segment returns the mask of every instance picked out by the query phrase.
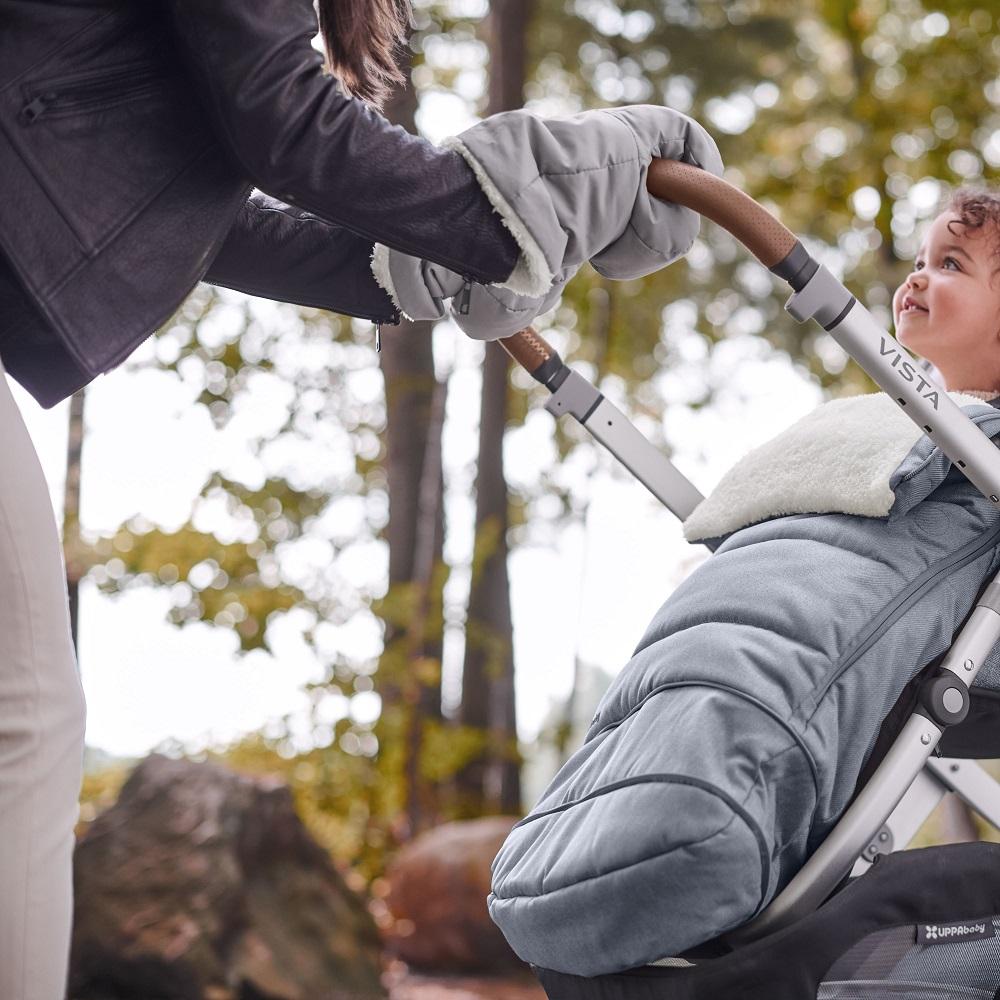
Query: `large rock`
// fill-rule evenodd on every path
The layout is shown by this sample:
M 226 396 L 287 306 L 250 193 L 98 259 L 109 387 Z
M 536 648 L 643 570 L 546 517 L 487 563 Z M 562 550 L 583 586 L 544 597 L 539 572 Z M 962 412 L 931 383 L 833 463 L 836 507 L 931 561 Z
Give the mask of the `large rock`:
M 385 934 L 388 949 L 408 964 L 420 969 L 459 972 L 497 972 L 524 967 L 489 916 L 485 899 L 490 889 L 490 870 L 493 859 L 517 818 L 511 817 L 489 817 L 484 819 L 449 823 L 422 834 L 400 851 L 386 872 L 388 887 L 386 902 L 393 921 Z
M 370 1000 L 386 996 L 380 981 L 380 943 L 373 919 L 296 816 L 289 788 L 279 780 L 244 777 L 215 764 L 173 760 L 154 753 L 137 766 L 122 789 L 117 803 L 95 820 L 77 845 L 75 857 L 75 915 L 69 997 L 73 1000 L 103 1000 L 125 997 L 152 1000 Z

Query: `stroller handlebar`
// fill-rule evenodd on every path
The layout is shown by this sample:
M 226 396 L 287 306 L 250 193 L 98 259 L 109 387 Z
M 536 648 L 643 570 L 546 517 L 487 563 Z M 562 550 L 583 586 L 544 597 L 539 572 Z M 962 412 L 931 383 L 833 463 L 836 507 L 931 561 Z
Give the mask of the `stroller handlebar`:
M 769 212 L 748 195 L 725 180 L 696 166 L 673 160 L 653 158 L 647 174 L 647 190 L 655 197 L 687 207 L 722 226 L 747 247 L 762 264 L 770 269 L 785 259 L 798 242 L 797 237 Z

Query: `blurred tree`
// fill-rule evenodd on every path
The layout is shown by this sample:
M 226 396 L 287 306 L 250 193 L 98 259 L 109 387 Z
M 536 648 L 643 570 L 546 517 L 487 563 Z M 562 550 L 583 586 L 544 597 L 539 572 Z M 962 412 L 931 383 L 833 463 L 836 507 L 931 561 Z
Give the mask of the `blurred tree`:
M 283 307 L 280 321 L 270 325 L 255 318 L 247 300 L 202 286 L 155 339 L 152 352 L 131 363 L 131 369 L 160 368 L 173 372 L 207 410 L 216 431 L 228 435 L 235 452 L 224 459 L 239 475 L 216 471 L 207 478 L 186 524 L 171 533 L 152 526 L 141 517 L 133 518 L 112 536 L 92 540 L 92 560 L 109 557 L 91 573 L 102 593 L 117 594 L 136 586 L 166 586 L 172 598 L 171 623 L 207 622 L 233 630 L 242 651 L 270 648 L 267 627 L 270 617 L 293 608 L 307 610 L 309 622 L 343 623 L 371 597 L 361 592 L 352 598 L 331 559 L 357 540 L 329 517 L 335 499 L 382 485 L 384 475 L 376 463 L 378 444 L 373 428 L 381 418 L 380 404 L 359 405 L 347 389 L 354 365 L 347 361 L 349 324 L 319 311 Z M 337 468 L 302 465 L 292 453 L 297 447 L 306 461 L 328 445 L 332 436 L 349 449 Z M 256 401 L 273 406 L 271 428 L 242 435 L 244 411 Z M 311 363 L 298 365 L 294 348 L 315 353 Z M 307 627 L 304 638 L 316 638 Z
M 460 721 L 467 730 L 481 734 L 481 751 L 458 773 L 459 814 L 477 817 L 489 812 L 518 813 L 521 809 L 520 770 L 515 701 L 513 640 L 508 571 L 508 492 L 503 463 L 503 440 L 508 420 L 509 356 L 497 343 L 487 343 L 484 359 L 476 488 L 475 534 L 470 592 L 466 621 Z M 526 75 L 526 36 L 534 0 L 493 0 L 484 26 L 489 48 L 489 82 L 487 116 L 521 107 Z
M 109 596 L 147 585 L 166 587 L 173 601 L 169 620 L 178 625 L 206 623 L 235 630 L 243 653 L 270 650 L 269 627 L 282 615 L 293 614 L 309 651 L 328 666 L 329 678 L 312 684 L 314 750 L 301 750 L 287 718 L 282 734 L 255 734 L 224 751 L 239 766 L 283 769 L 282 759 L 297 759 L 315 783 L 302 808 L 318 817 L 328 808 L 340 811 L 326 842 L 373 874 L 383 851 L 440 817 L 439 791 L 469 755 L 469 741 L 441 716 L 440 666 L 443 624 L 442 593 L 448 570 L 442 559 L 443 515 L 440 439 L 445 384 L 435 378 L 430 323 L 382 329 L 385 404 L 360 404 L 352 390 L 355 376 L 370 371 L 374 360 L 369 327 L 314 310 L 283 307 L 269 324 L 260 319 L 251 300 L 201 286 L 130 367 L 166 370 L 195 389 L 193 403 L 207 408 L 218 433 L 247 423 L 255 384 L 266 374 L 274 390 L 281 382 L 285 416 L 248 441 L 242 468 L 212 474 L 195 500 L 191 518 L 177 531 L 165 531 L 135 516 L 109 537 L 88 537 L 82 546 L 93 581 Z M 379 599 L 377 582 L 348 594 L 332 566 L 340 552 L 336 543 L 324 550 L 332 557 L 328 572 L 302 579 L 292 571 L 296 554 L 321 541 L 329 543 L 334 513 L 349 496 L 365 501 L 364 510 L 338 540 L 346 551 L 383 531 L 388 544 L 389 590 Z M 329 624 L 344 625 L 371 606 L 385 625 L 383 651 L 377 665 L 341 654 Z M 470 33 L 442 7 L 417 8 L 414 63 L 420 68 L 424 46 L 449 31 Z M 338 476 L 313 476 L 291 457 L 309 458 L 317 438 L 348 460 Z M 410 87 L 398 93 L 388 115 L 414 131 L 415 94 Z M 375 694 L 381 706 L 376 721 L 354 721 L 353 701 Z M 267 458 L 283 451 L 291 458 L 271 476 L 259 476 Z M 244 528 L 233 535 L 232 518 Z
M 359 641 L 351 635 L 378 625 L 369 608 L 383 586 L 381 548 L 375 535 L 385 522 L 385 476 L 378 437 L 385 420 L 369 325 L 315 310 L 263 303 L 201 286 L 129 366 L 175 380 L 188 394 L 192 406 L 203 407 L 217 440 L 220 469 L 211 473 L 193 503 L 191 515 L 178 530 L 165 530 L 136 515 L 108 536 L 83 535 L 90 578 L 104 594 L 117 595 L 137 587 L 159 587 L 170 596 L 169 621 L 183 627 L 208 625 L 229 630 L 240 653 L 257 655 L 273 650 L 274 626 L 283 618 L 297 635 L 303 653 L 316 659 L 325 678 L 305 687 L 312 704 L 307 737 L 287 719 L 282 733 L 261 740 L 274 760 L 294 757 L 305 745 L 332 759 L 316 772 L 329 772 L 338 792 L 323 791 L 353 831 L 339 840 L 360 853 L 383 850 L 378 831 L 366 840 L 367 824 L 380 807 L 382 785 L 370 771 L 377 748 L 371 704 L 375 656 L 348 652 Z
M 375 684 L 381 699 L 381 713 L 375 730 L 379 740 L 379 770 L 387 794 L 380 813 L 387 818 L 405 811 L 406 823 L 397 833 L 408 838 L 436 821 L 440 813 L 439 784 L 424 765 L 428 743 L 437 748 L 442 744 L 441 665 L 444 627 L 443 593 L 448 571 L 442 555 L 444 536 L 444 487 L 440 439 L 444 416 L 442 383 L 435 374 L 432 336 L 434 323 L 411 322 L 403 318 L 398 326 L 383 329 L 384 350 L 380 354 L 386 397 L 385 456 L 390 516 L 384 533 L 389 545 L 389 577 L 387 594 L 373 608 L 386 626 Z M 399 89 L 386 107 L 386 118 L 416 134 L 417 95 L 408 72 L 408 83 Z

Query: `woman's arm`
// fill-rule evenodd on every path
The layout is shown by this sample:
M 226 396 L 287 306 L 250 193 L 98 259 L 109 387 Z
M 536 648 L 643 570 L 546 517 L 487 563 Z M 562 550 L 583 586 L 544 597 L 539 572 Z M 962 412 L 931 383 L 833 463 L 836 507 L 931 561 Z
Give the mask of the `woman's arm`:
M 388 295 L 374 280 L 370 267 L 371 241 L 304 211 L 282 203 L 256 191 L 242 208 L 223 244 L 204 277 L 204 281 L 261 296 L 381 322 L 398 323 L 399 315 Z
M 470 168 L 456 151 L 442 149 L 391 124 L 359 100 L 344 96 L 336 80 L 324 72 L 322 56 L 311 46 L 318 26 L 310 0 L 165 0 L 180 46 L 221 136 L 255 185 L 272 196 L 315 214 L 368 240 L 442 264 L 482 282 L 504 282 L 518 259 L 518 247 L 485 196 Z

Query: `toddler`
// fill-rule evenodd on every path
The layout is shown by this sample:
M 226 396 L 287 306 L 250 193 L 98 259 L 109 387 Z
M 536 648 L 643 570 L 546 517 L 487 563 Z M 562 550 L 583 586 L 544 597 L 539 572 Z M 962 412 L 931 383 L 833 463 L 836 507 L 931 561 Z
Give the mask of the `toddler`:
M 963 187 L 952 193 L 943 211 L 934 219 L 917 253 L 912 272 L 894 294 L 893 309 L 897 340 L 908 350 L 932 362 L 947 390 L 958 390 L 990 400 L 1000 396 L 1000 289 L 993 286 L 1000 259 L 1000 195 L 989 190 Z

